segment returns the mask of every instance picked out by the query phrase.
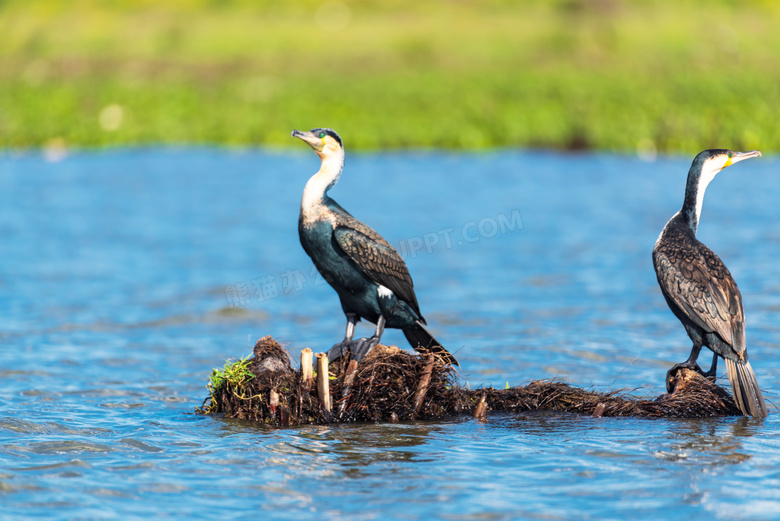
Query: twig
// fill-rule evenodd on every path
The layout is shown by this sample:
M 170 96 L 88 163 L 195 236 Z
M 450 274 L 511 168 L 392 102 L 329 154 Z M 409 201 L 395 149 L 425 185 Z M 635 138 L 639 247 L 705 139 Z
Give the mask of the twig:
M 323 353 L 319 353 L 316 355 L 317 361 L 317 389 L 319 398 L 325 411 L 326 422 L 330 422 L 331 400 L 329 389 L 329 382 L 328 359 L 327 354 Z
M 343 415 L 351 387 L 354 381 L 358 364 L 354 359 L 350 361 L 345 373 L 342 389 L 342 398 L 339 410 L 339 418 Z
M 426 363 L 414 397 L 414 412 L 411 420 L 416 420 L 420 410 L 421 410 L 424 399 L 428 390 L 434 364 L 434 356 L 428 353 L 425 357 Z
M 486 421 L 487 403 L 485 394 L 483 394 L 480 400 L 477 404 L 474 410 L 473 417 L 480 421 Z
M 301 379 L 303 384 L 305 388 L 310 388 L 313 379 L 312 372 L 312 368 L 313 354 L 311 348 L 304 348 L 301 353 Z

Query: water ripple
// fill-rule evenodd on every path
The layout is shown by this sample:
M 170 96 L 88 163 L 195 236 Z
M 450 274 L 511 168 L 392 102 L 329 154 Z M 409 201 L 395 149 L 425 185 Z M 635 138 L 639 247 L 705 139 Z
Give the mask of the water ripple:
M 193 414 L 207 394 L 207 376 L 227 359 L 248 355 L 258 337 L 272 333 L 296 358 L 303 347 L 325 349 L 343 336 L 343 313 L 333 290 L 316 278 L 296 236 L 301 188 L 317 165 L 313 155 L 207 149 L 78 151 L 56 164 L 36 155 L 0 156 L 0 191 L 10 203 L 0 207 L 3 266 L 13 267 L 13 277 L 0 270 L 0 368 L 4 389 L 0 405 L 0 517 L 11 519 L 267 518 L 286 520 L 315 518 L 428 520 L 579 519 L 772 519 L 780 508 L 780 414 L 765 419 L 640 420 L 584 417 L 552 413 L 490 414 L 486 424 L 466 419 L 432 423 L 348 425 L 274 429 L 248 422 Z M 451 228 L 458 235 L 466 223 L 520 210 L 523 228 L 470 242 L 405 253 L 420 304 L 436 337 L 458 354 L 462 382 L 474 388 L 522 384 L 548 377 L 597 390 L 627 389 L 641 397 L 663 393 L 666 368 L 687 356 L 690 342 L 658 291 L 648 254 L 663 224 L 679 207 L 690 158 L 660 158 L 654 163 L 604 154 L 561 155 L 539 152 L 497 152 L 474 154 L 413 153 L 352 155 L 333 196 L 359 218 L 377 228 L 393 245 Z M 776 318 L 780 305 L 780 235 L 776 228 L 777 159 L 763 158 L 739 171 L 726 170 L 710 187 L 698 236 L 722 257 L 740 284 L 746 309 L 751 362 L 770 402 L 779 402 L 780 330 Z M 406 346 L 402 333 L 388 329 L 385 341 Z M 358 334 L 369 334 L 373 326 L 361 322 Z M 381 179 L 381 204 L 372 195 Z M 288 287 L 297 274 L 302 286 Z

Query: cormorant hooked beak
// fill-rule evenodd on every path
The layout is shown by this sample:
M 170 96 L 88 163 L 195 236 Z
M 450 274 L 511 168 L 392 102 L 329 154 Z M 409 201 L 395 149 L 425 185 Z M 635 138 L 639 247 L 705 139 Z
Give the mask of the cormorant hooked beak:
M 725 168 L 743 160 L 755 157 L 761 157 L 762 155 L 759 150 L 755 150 L 747 152 L 738 152 L 728 151 L 728 158 L 722 168 Z
M 327 128 L 316 128 L 309 131 L 305 131 L 293 130 L 290 136 L 299 138 L 308 144 L 317 154 L 323 161 L 330 159 L 336 159 L 340 158 L 342 165 L 344 155 L 343 144 L 341 138 L 334 130 Z
M 300 131 L 296 129 L 291 132 L 291 137 L 295 137 L 299 138 L 305 142 L 313 149 L 318 153 L 322 152 L 325 146 L 325 140 L 316 136 L 313 132 L 309 131 Z

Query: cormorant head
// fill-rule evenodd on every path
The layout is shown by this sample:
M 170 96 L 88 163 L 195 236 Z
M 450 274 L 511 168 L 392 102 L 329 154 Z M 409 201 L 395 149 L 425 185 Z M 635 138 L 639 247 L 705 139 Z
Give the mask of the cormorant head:
M 682 212 L 694 234 L 696 233 L 702 208 L 704 194 L 708 185 L 721 170 L 740 161 L 754 157 L 760 157 L 761 153 L 757 150 L 746 152 L 738 152 L 722 149 L 711 149 L 700 152 L 694 159 L 688 174 L 685 197 Z
M 320 158 L 324 159 L 333 155 L 343 153 L 343 144 L 341 138 L 334 130 L 327 128 L 316 128 L 309 131 L 303 131 L 293 130 L 290 137 L 296 137 L 301 139 L 309 145 L 317 153 Z
M 711 149 L 700 152 L 693 161 L 689 174 L 697 175 L 699 187 L 705 186 L 722 170 L 731 165 L 746 159 L 761 156 L 761 152 L 757 150 L 746 152 L 738 152 L 722 149 Z

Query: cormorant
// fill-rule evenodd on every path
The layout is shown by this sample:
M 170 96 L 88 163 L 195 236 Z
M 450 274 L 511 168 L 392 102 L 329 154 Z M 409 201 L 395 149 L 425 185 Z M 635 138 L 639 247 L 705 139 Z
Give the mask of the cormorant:
M 304 250 L 310 256 L 319 272 L 338 294 L 347 320 L 345 339 L 328 350 L 328 356 L 332 361 L 349 351 L 359 361 L 379 342 L 385 327 L 401 329 L 412 347 L 417 351 L 434 353 L 448 363 L 457 365 L 457 360 L 425 329 L 426 322 L 420 312 L 411 277 L 402 258 L 378 233 L 355 218 L 326 194 L 337 182 L 344 166 L 344 152 L 342 140 L 336 132 L 327 128 L 317 128 L 307 132 L 293 130 L 291 136 L 303 139 L 321 158 L 320 170 L 310 178 L 304 189 L 299 219 L 299 238 Z M 355 324 L 362 318 L 376 324 L 376 331 L 372 337 L 353 340 Z
M 693 343 L 688 361 L 675 365 L 667 374 L 667 388 L 670 387 L 669 374 L 679 367 L 691 368 L 707 376 L 715 376 L 718 356 L 724 357 L 735 400 L 743 414 L 766 418 L 767 411 L 764 399 L 748 359 L 745 338 L 743 305 L 740 291 L 730 273 L 718 256 L 696 238 L 705 190 L 716 174 L 726 167 L 746 159 L 761 156 L 760 151 L 742 152 L 717 149 L 703 151 L 696 156 L 689 170 L 683 207 L 666 224 L 655 245 L 652 257 L 657 279 L 667 303 L 677 318 L 681 321 Z M 710 371 L 703 373 L 696 362 L 702 346 L 706 346 L 714 352 Z

